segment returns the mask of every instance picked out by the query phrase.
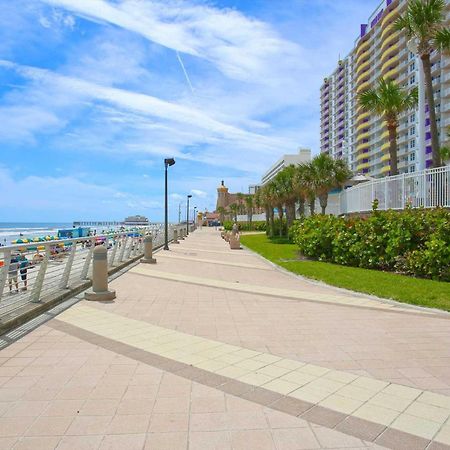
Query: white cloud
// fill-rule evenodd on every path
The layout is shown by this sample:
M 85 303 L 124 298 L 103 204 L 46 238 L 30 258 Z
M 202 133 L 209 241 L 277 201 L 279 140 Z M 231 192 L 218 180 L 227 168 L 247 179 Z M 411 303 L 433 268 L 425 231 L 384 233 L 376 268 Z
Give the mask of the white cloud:
M 247 17 L 236 10 L 215 8 L 210 6 L 172 0 L 158 1 L 124 0 L 116 2 L 101 0 L 41 0 L 48 4 L 60 7 L 86 18 L 104 21 L 134 32 L 153 42 L 173 50 L 204 59 L 212 63 L 223 73 L 230 78 L 268 84 L 279 81 L 280 74 L 293 68 L 307 65 L 307 59 L 303 58 L 301 48 L 297 45 L 280 37 L 270 25 L 261 21 Z M 289 79 L 288 72 L 283 78 Z M 275 71 L 279 76 L 273 77 Z
M 186 197 L 177 193 L 172 193 L 171 195 L 170 193 L 170 198 L 176 201 L 180 201 L 184 199 Z
M 166 101 L 152 96 L 126 90 L 98 84 L 73 77 L 65 76 L 43 69 L 15 64 L 11 62 L 0 60 L 0 67 L 12 69 L 43 87 L 47 91 L 60 91 L 79 102 L 103 101 L 120 111 L 122 121 L 126 121 L 126 113 L 138 114 L 141 121 L 141 125 L 145 127 L 153 124 L 148 122 L 148 118 L 156 118 L 163 121 L 167 121 L 166 125 L 156 124 L 157 127 L 170 127 L 171 131 L 175 128 L 172 122 L 179 123 L 189 128 L 189 133 L 198 133 L 198 141 L 213 143 L 216 139 L 225 140 L 245 148 L 249 152 L 255 151 L 261 154 L 270 154 L 277 149 L 290 146 L 294 144 L 282 138 L 273 138 L 246 130 L 220 121 L 213 118 L 196 108 L 179 103 Z M 133 120 L 133 126 L 139 126 L 135 116 L 129 120 Z M 166 154 L 167 149 L 163 149 Z
M 192 189 L 191 192 L 195 197 L 202 198 L 207 198 L 208 194 L 207 192 L 197 189 Z

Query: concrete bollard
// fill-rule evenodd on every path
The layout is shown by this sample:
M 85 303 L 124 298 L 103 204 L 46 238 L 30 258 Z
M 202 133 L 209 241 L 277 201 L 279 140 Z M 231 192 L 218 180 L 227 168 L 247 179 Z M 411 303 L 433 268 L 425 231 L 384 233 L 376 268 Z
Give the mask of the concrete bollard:
M 178 237 L 178 232 L 176 228 L 173 231 L 173 242 L 171 243 L 175 244 L 179 244 Z
M 229 241 L 230 249 L 241 249 L 240 242 L 240 238 L 239 234 L 235 234 L 237 235 L 232 235 L 229 237 Z
M 184 240 L 184 235 L 183 228 L 180 228 L 179 231 L 179 238 L 180 240 Z
M 144 258 L 143 258 L 139 261 L 142 263 L 156 264 L 156 260 L 155 257 L 154 259 L 152 254 L 153 250 L 153 240 L 152 235 L 147 235 L 144 239 Z
M 107 250 L 103 245 L 99 245 L 93 249 L 92 286 L 92 290 L 85 293 L 85 299 L 92 301 L 109 301 L 115 299 L 116 295 L 114 290 L 108 290 L 108 278 L 107 255 Z

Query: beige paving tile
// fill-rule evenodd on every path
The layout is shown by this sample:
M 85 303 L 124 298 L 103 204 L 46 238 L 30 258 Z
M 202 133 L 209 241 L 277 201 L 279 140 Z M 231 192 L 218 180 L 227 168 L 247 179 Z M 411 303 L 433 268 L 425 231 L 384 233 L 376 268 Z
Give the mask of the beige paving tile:
M 450 410 L 419 402 L 415 401 L 406 409 L 405 413 L 411 415 L 422 418 L 431 420 L 432 421 L 443 424 L 446 422 L 450 415 Z
M 362 406 L 363 402 L 358 400 L 350 399 L 352 398 L 344 397 L 339 395 L 333 394 L 321 401 L 319 405 L 333 410 L 347 414 L 351 414 L 360 407 Z
M 345 384 L 349 383 L 353 381 L 358 377 L 357 375 L 341 371 L 331 370 L 324 375 L 323 378 L 332 380 Z
M 327 397 L 331 395 L 330 393 L 322 390 L 310 388 L 306 387 L 308 386 L 304 386 L 292 392 L 288 395 L 290 396 L 313 404 L 318 403 L 325 399 Z
M 262 385 L 263 388 L 271 390 L 271 391 L 286 395 L 298 389 L 299 385 L 294 383 L 290 383 L 290 382 L 279 379 L 276 379 Z
M 274 365 L 284 368 L 294 370 L 298 369 L 305 365 L 305 363 L 298 361 L 287 359 L 280 359 L 280 360 L 274 363 Z
M 255 371 L 264 367 L 268 365 L 267 363 L 258 361 L 253 359 L 247 359 L 233 364 L 237 367 L 245 369 L 252 371 Z
M 259 373 L 266 374 L 266 375 L 274 377 L 280 377 L 292 371 L 290 369 L 282 368 L 273 364 L 262 367 L 256 371 Z
M 444 408 L 445 409 L 450 409 L 450 396 L 446 396 L 437 394 L 432 392 L 428 392 L 424 391 L 417 399 L 417 401 L 428 404 Z
M 368 390 L 360 387 L 349 384 L 336 391 L 336 394 L 349 398 L 365 402 L 371 398 L 376 395 L 375 391 Z
M 441 424 L 422 418 L 409 415 L 410 414 L 402 413 L 391 425 L 391 427 L 408 433 L 428 439 L 430 439 L 437 433 L 441 426 Z
M 447 424 L 442 427 L 434 438 L 435 441 L 448 445 L 450 445 L 450 424 Z
M 419 390 L 405 386 L 395 384 L 391 384 L 381 391 L 385 394 L 397 396 L 409 400 L 414 400 L 423 392 Z
M 352 413 L 353 416 L 370 421 L 380 424 L 388 426 L 398 417 L 400 413 L 396 411 L 376 405 L 365 403 L 358 409 Z
M 296 372 L 298 371 L 294 371 L 280 377 L 281 381 L 282 380 L 297 384 L 297 385 L 302 386 L 318 378 L 316 376 L 304 373 Z
M 380 392 L 368 400 L 369 403 L 372 404 L 385 407 L 399 412 L 405 411 L 406 408 L 412 403 L 412 399 L 406 399 L 406 398 L 391 394 L 390 395 Z
M 324 375 L 331 370 L 329 369 L 311 364 L 307 364 L 296 370 L 299 371 L 297 372 L 313 375 L 317 377 Z
M 251 372 L 247 369 L 240 368 L 235 366 L 228 366 L 226 367 L 215 371 L 215 373 L 231 378 L 237 379 L 245 375 L 250 373 Z
M 389 382 L 373 379 L 366 377 L 358 377 L 358 378 L 351 382 L 350 385 L 356 387 L 368 390 L 369 391 L 379 392 L 385 388 L 389 385 Z
M 264 374 L 253 372 L 242 376 L 238 378 L 238 381 L 256 386 L 260 386 L 269 382 L 273 380 L 275 378 Z
M 333 393 L 345 386 L 344 384 L 336 381 L 324 378 L 318 378 L 318 379 L 311 381 L 306 387 L 310 388 L 330 393 Z

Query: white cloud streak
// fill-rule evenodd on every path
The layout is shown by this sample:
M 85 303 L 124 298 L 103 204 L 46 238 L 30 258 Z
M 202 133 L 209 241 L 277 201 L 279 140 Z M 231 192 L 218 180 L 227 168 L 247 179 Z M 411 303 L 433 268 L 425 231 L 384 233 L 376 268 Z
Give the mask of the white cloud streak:
M 247 17 L 236 10 L 215 8 L 205 5 L 197 5 L 174 0 L 157 1 L 123 0 L 114 3 L 104 0 L 41 0 L 45 3 L 63 8 L 73 13 L 92 20 L 99 20 L 134 32 L 153 42 L 170 49 L 207 60 L 227 76 L 234 79 L 269 84 L 277 81 L 282 73 L 294 69 L 292 63 L 295 58 L 296 68 L 307 65 L 307 59 L 303 58 L 301 49 L 298 45 L 283 39 L 266 23 Z

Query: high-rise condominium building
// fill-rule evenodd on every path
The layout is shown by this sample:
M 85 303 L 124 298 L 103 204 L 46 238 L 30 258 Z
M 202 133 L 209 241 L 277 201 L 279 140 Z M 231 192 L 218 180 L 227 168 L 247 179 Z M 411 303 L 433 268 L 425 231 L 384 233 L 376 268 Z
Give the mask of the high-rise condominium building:
M 368 23 L 361 25 L 360 33 L 351 52 L 344 58 L 339 61 L 336 70 L 324 80 L 321 90 L 321 152 L 327 153 L 336 158 L 346 158 L 352 171 L 376 177 L 388 175 L 390 170 L 388 132 L 382 117 L 362 110 L 357 103 L 358 94 L 375 85 L 379 77 L 394 80 L 401 86 L 408 89 L 418 86 L 423 86 L 423 74 L 421 61 L 410 49 L 414 50 L 412 43 L 408 43 L 405 33 L 394 30 L 393 23 L 407 8 L 408 0 L 384 0 L 369 18 Z M 419 103 L 416 108 L 401 115 L 398 130 L 398 166 L 400 173 L 412 172 L 431 166 L 431 138 L 428 108 L 425 99 L 424 89 L 420 88 Z M 432 73 L 440 141 L 442 146 L 449 144 L 446 130 L 450 125 L 450 57 L 436 52 L 432 57 Z M 446 17 L 450 26 L 450 0 L 447 0 Z

